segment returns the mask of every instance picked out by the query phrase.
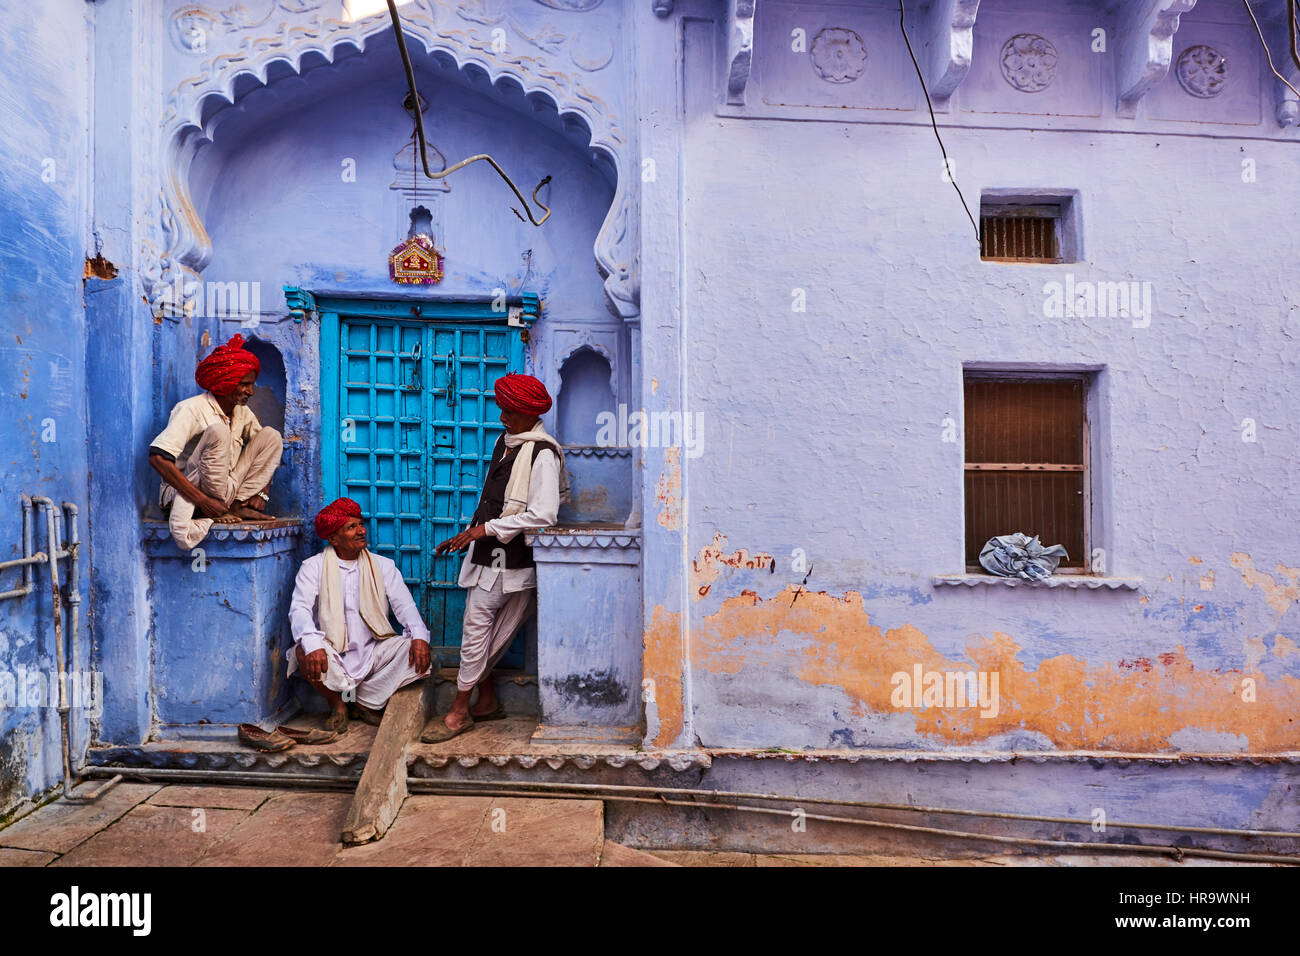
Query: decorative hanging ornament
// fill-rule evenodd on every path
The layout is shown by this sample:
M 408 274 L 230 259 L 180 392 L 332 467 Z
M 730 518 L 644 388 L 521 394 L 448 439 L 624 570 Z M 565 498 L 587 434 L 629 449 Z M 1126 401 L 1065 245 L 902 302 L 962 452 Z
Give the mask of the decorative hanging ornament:
M 432 215 L 429 208 L 418 204 L 410 213 L 411 225 L 406 239 L 392 250 L 389 257 L 389 269 L 391 281 L 404 284 L 437 284 L 443 277 L 443 257 L 435 246 L 432 234 Z

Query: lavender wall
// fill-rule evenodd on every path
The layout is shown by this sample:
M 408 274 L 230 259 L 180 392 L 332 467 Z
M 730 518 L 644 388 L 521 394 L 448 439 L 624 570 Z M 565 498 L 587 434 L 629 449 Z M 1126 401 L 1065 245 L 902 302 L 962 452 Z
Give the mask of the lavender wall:
M 1112 63 L 1061 41 L 1060 97 L 1032 102 L 1048 113 L 1073 96 L 1097 103 L 1096 131 L 990 129 L 960 111 L 1027 111 L 1026 99 L 979 59 L 1011 30 L 992 3 L 981 8 L 969 86 L 958 89 L 944 139 L 969 202 L 987 188 L 1078 190 L 1085 260 L 1064 266 L 983 263 L 923 112 L 903 86 L 841 94 L 900 111 L 877 122 L 789 122 L 795 97 L 769 93 L 814 87 L 823 98 L 840 92 L 787 52 L 790 22 L 763 32 L 790 4 L 759 11 L 759 46 L 744 107 L 719 106 L 726 32 L 712 19 L 686 19 L 680 182 L 646 194 L 647 248 L 662 237 L 681 246 L 682 273 L 645 292 L 646 327 L 676 308 L 677 337 L 647 338 L 646 377 L 681 361 L 684 393 L 650 400 L 704 416 L 703 455 L 669 455 L 648 479 L 653 534 L 687 536 L 684 586 L 646 569 L 647 669 L 667 690 L 649 713 L 652 741 L 726 747 L 1105 750 L 1269 753 L 1296 749 L 1300 667 L 1294 616 L 1300 537 L 1281 514 L 1300 486 L 1292 465 L 1300 408 L 1294 389 L 1292 296 L 1283 264 L 1295 230 L 1272 214 L 1293 201 L 1294 129 L 1282 131 L 1260 104 L 1269 87 L 1245 69 L 1234 129 L 1114 117 Z M 934 587 L 931 576 L 963 571 L 962 371 L 973 365 L 1094 370 L 1094 512 L 1108 577 L 1137 579 L 1135 589 Z M 999 672 L 1000 714 L 982 719 L 966 709 L 893 707 L 891 675 L 923 669 Z M 1067 279 L 1150 283 L 1154 305 L 1148 327 L 1127 318 L 1047 318 L 1043 284 Z M 860 86 L 900 43 L 874 12 L 822 4 L 796 11 L 811 38 L 823 22 L 860 26 L 873 52 Z M 1076 20 L 1036 14 L 1033 29 L 1071 37 Z M 1162 116 L 1182 92 L 1171 75 L 1151 97 Z M 1204 24 L 1186 15 L 1198 40 L 1221 33 L 1208 6 Z M 809 578 L 792 568 L 796 548 L 806 554 Z M 1253 159 L 1258 181 L 1243 182 L 1243 159 Z M 947 418 L 956 422 L 957 442 L 942 440 Z M 1255 681 L 1256 701 L 1243 700 L 1244 679 Z M 654 106 L 671 110 L 670 90 Z

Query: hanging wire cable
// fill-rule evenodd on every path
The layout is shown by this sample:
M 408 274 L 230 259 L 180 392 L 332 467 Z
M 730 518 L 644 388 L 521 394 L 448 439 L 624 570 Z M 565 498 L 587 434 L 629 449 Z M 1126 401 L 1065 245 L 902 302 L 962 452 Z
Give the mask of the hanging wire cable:
M 1297 11 L 1300 6 L 1300 0 L 1288 0 L 1288 13 L 1290 44 L 1290 49 L 1292 60 L 1298 70 L 1300 70 L 1300 51 L 1297 47 L 1298 32 L 1300 28 L 1297 23 Z
M 1253 23 L 1266 56 L 1270 72 L 1300 98 L 1300 91 L 1282 76 L 1275 67 L 1266 41 L 1259 23 L 1247 0 L 1242 1 Z M 1296 41 L 1296 15 L 1295 0 L 1287 0 L 1288 6 L 1288 23 L 1290 35 L 1290 48 L 1292 57 L 1300 69 L 1300 54 L 1297 50 Z
M 425 134 L 420 106 L 420 98 L 416 85 L 414 73 L 395 0 L 386 0 L 389 10 L 408 85 L 410 99 L 415 120 L 415 131 L 424 172 L 429 179 L 441 179 L 477 161 L 487 161 L 515 194 L 527 214 L 527 221 L 539 227 L 549 218 L 551 211 L 538 197 L 538 191 L 552 181 L 550 175 L 545 176 L 532 192 L 533 201 L 545 212 L 540 219 L 534 218 L 533 212 L 524 196 L 497 162 L 489 154 L 477 154 L 436 172 L 431 171 L 427 155 Z M 525 218 L 515 207 L 510 208 L 522 222 Z
M 975 230 L 977 241 L 982 245 L 982 230 L 975 220 L 958 185 L 938 129 L 933 107 L 923 75 L 915 56 L 905 27 L 904 18 L 905 13 L 903 0 L 900 0 L 900 28 L 926 100 L 933 129 L 941 151 L 948 177 L 957 193 L 968 218 Z

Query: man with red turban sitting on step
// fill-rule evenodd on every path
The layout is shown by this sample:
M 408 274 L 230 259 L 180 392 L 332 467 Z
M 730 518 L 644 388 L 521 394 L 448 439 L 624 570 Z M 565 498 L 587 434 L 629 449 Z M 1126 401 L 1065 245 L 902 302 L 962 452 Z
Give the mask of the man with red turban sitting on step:
M 288 661 L 288 676 L 299 670 L 331 706 L 325 729 L 341 733 L 347 728 L 350 701 L 353 716 L 376 726 L 389 699 L 396 690 L 427 675 L 431 661 L 429 635 L 399 569 L 391 559 L 369 551 L 360 504 L 344 496 L 322 509 L 315 519 L 316 534 L 328 542 L 322 552 L 305 560 L 297 575 L 290 610 L 290 623 L 296 646 Z M 388 616 L 390 608 L 404 630 L 401 635 L 394 633 Z
M 247 405 L 261 367 L 256 355 L 243 347 L 243 337 L 237 334 L 198 364 L 194 378 L 204 392 L 175 404 L 166 427 L 150 444 L 149 463 L 163 478 L 158 504 L 168 516 L 171 534 L 180 548 L 190 551 L 204 539 L 214 521 L 231 522 L 272 520 L 265 512 L 272 476 L 281 459 L 283 443 L 279 431 L 261 425 Z
M 497 441 L 471 527 L 437 546 L 436 555 L 468 548 L 457 583 L 467 589 L 456 697 L 447 715 L 433 722 L 420 739 L 426 742 L 445 741 L 473 727 L 476 720 L 490 720 L 505 716 L 489 674 L 493 667 L 506 652 L 521 624 L 535 611 L 537 578 L 532 552 L 523 533 L 555 524 L 560 505 L 569 498 L 569 484 L 560 445 L 544 429 L 540 418 L 553 403 L 543 383 L 530 375 L 510 374 L 497 380 L 493 389 L 505 432 Z M 480 693 L 472 708 L 469 701 L 475 686 Z

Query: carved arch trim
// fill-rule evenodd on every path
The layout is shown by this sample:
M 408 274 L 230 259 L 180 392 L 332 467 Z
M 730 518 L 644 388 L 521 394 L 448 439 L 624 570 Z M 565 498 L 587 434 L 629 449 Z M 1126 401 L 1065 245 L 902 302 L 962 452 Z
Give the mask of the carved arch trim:
M 189 190 L 190 165 L 200 145 L 211 140 L 212 120 L 222 109 L 209 110 L 214 97 L 233 107 L 239 98 L 237 90 L 251 78 L 263 87 L 272 84 L 272 68 L 302 73 L 311 54 L 333 64 L 340 50 L 348 46 L 363 54 L 368 41 L 391 30 L 386 18 L 373 17 L 358 21 L 320 20 L 309 26 L 284 27 L 274 36 L 244 39 L 241 49 L 203 62 L 200 73 L 184 80 L 164 96 L 162 126 L 164 161 L 154 237 L 143 242 L 141 276 L 149 302 L 155 311 L 169 304 L 175 310 L 192 307 L 189 296 L 212 255 L 212 245 Z M 628 320 L 639 315 L 639 274 L 636 205 L 639 201 L 639 183 L 631 144 L 613 107 L 583 84 L 580 75 L 565 69 L 558 56 L 533 56 L 512 52 L 527 48 L 523 42 L 507 46 L 509 52 L 495 53 L 491 37 L 481 37 L 469 29 L 437 26 L 428 16 L 412 12 L 403 22 L 408 44 L 413 52 L 450 57 L 460 72 L 476 68 L 486 74 L 495 90 L 514 84 L 527 96 L 545 97 L 562 118 L 577 118 L 590 132 L 590 149 L 607 154 L 616 172 L 615 194 L 592 249 L 608 298 L 620 316 Z

